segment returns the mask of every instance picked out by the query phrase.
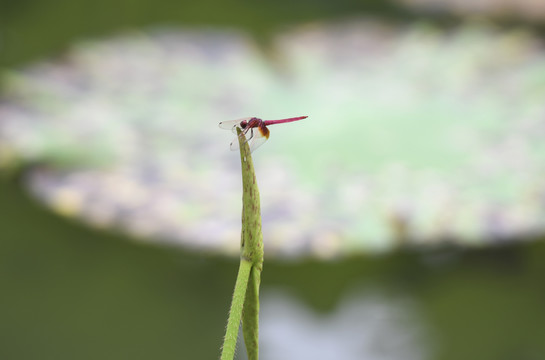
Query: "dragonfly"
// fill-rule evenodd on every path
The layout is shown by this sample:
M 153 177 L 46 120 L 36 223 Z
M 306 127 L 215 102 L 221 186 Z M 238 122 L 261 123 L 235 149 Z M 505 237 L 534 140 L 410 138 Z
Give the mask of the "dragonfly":
M 223 129 L 232 130 L 236 135 L 238 127 L 241 131 L 241 136 L 246 136 L 246 142 L 248 142 L 251 153 L 269 139 L 270 132 L 267 126 L 271 125 L 291 122 L 301 120 L 306 118 L 309 116 L 299 116 L 295 117 L 276 120 L 265 120 L 255 117 L 249 117 L 240 119 L 221 122 L 219 123 L 219 127 Z M 229 144 L 232 151 L 238 150 L 239 146 L 238 136 Z

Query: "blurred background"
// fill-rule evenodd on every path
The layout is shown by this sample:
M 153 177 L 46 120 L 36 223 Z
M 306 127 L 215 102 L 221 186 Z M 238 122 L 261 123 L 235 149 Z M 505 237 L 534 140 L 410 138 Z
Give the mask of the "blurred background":
M 276 1 L 126 2 L 0 1 L 0 290 L 0 359 L 217 359 L 238 266 L 237 252 L 240 221 L 240 186 L 238 156 L 227 149 L 233 135 L 217 128 L 217 122 L 245 116 L 277 118 L 309 114 L 308 120 L 271 128 L 271 140 L 253 154 L 262 198 L 266 259 L 262 282 L 261 349 L 263 359 L 541 359 L 545 356 L 544 203 L 545 150 L 540 137 L 544 134 L 545 53 L 543 47 L 544 6 L 538 1 Z M 237 358 L 246 358 L 242 345 Z

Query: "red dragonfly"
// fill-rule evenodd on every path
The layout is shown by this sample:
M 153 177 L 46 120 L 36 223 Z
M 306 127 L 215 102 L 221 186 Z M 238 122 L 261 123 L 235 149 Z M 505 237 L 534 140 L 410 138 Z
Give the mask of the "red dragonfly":
M 232 130 L 235 134 L 237 127 L 241 129 L 241 136 L 246 136 L 249 143 L 250 151 L 252 152 L 264 143 L 269 137 L 270 132 L 267 126 L 270 125 L 291 122 L 301 120 L 307 118 L 307 116 L 299 116 L 290 118 L 275 120 L 264 120 L 254 117 L 249 117 L 235 120 L 220 122 L 218 127 L 225 129 Z M 230 145 L 231 150 L 237 150 L 239 146 L 238 138 L 236 136 Z

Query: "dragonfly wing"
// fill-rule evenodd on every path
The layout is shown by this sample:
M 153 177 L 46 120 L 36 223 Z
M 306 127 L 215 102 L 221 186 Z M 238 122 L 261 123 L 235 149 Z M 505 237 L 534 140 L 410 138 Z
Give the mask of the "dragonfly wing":
M 259 147 L 266 142 L 268 138 L 266 137 L 258 137 L 260 138 L 255 138 L 251 140 L 249 145 L 250 147 L 250 152 L 252 152 L 256 150 Z
M 239 145 L 238 134 L 233 140 L 230 145 L 230 149 L 233 151 L 235 151 L 239 149 Z M 242 133 L 241 136 L 244 136 Z
M 243 118 L 234 120 L 224 121 L 219 123 L 219 127 L 223 129 L 231 130 L 236 133 L 236 127 L 243 121 L 248 121 L 252 118 L 250 117 L 246 117 L 248 118 Z
M 268 137 L 268 136 L 263 135 L 259 129 L 254 129 L 253 136 L 250 131 L 246 135 L 247 140 L 249 138 L 248 142 L 250 150 L 250 152 L 252 152 L 267 141 Z M 238 134 L 233 140 L 230 145 L 230 150 L 235 151 L 239 149 L 239 147 Z M 244 133 L 242 133 L 241 136 L 244 136 Z
M 262 145 L 267 141 L 269 136 L 269 132 L 267 128 L 265 128 L 265 132 L 260 128 L 255 128 L 253 132 L 253 135 L 249 141 L 250 152 L 252 152 Z

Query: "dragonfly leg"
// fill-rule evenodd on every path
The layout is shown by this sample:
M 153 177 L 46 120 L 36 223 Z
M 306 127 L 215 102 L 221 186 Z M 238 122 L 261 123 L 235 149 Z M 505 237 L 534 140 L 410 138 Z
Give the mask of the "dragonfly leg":
M 249 142 L 253 137 L 254 136 L 253 129 L 253 128 L 248 129 L 250 130 L 250 136 L 246 139 L 245 143 Z M 241 132 L 241 136 L 242 134 L 246 135 L 247 131 L 242 133 Z

